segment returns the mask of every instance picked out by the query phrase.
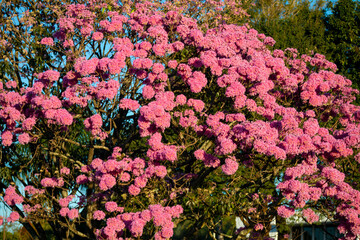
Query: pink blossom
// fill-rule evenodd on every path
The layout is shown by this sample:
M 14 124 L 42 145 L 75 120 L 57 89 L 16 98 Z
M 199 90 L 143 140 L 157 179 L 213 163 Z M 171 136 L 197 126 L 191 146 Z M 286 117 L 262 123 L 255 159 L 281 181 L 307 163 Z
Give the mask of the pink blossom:
M 344 181 L 345 175 L 345 174 L 334 168 L 328 167 L 324 167 L 326 168 L 323 168 L 321 175 L 327 178 L 331 181 L 335 183 Z
M 9 186 L 5 191 L 4 201 L 10 206 L 12 206 L 16 204 L 20 204 L 24 201 L 23 197 L 17 194 L 16 192 L 16 188 L 12 186 Z
M 13 136 L 11 132 L 10 131 L 7 131 L 3 132 L 1 136 L 2 142 L 3 145 L 6 146 L 10 146 L 12 144 L 13 140 L 12 141 L 13 137 Z
M 151 212 L 150 211 L 146 209 L 147 210 L 143 210 L 140 215 L 140 217 L 146 221 L 150 221 L 152 217 L 151 214 Z
M 8 222 L 14 222 L 18 220 L 19 220 L 20 216 L 18 212 L 11 212 L 9 217 L 7 219 Z
M 171 238 L 173 235 L 173 228 L 163 227 L 161 230 L 161 236 L 165 238 Z
M 159 63 L 154 63 L 152 68 L 152 72 L 156 74 L 159 74 L 165 70 L 163 69 L 165 69 L 163 65 Z
M 187 105 L 191 107 L 194 107 L 195 111 L 199 112 L 203 111 L 203 110 L 205 106 L 205 104 L 202 100 L 190 99 L 187 101 Z
M 134 196 L 138 195 L 140 192 L 140 188 L 135 186 L 136 185 L 131 184 L 128 189 L 129 193 L 130 194 Z
M 232 175 L 236 172 L 238 168 L 238 164 L 235 160 L 234 158 L 226 158 L 225 163 L 222 167 L 223 172 L 227 175 Z
M 96 114 L 84 120 L 84 124 L 86 129 L 88 130 L 95 129 L 99 129 L 102 125 L 103 124 L 101 115 L 100 114 Z
M 255 232 L 256 231 L 259 231 L 263 229 L 264 227 L 261 223 L 257 223 L 254 227 Z
M 169 62 L 167 63 L 169 68 L 173 69 L 177 69 L 176 68 L 178 64 L 179 63 L 175 60 L 169 60 L 171 61 L 167 61 Z
M 135 100 L 129 99 L 124 99 L 126 98 L 122 99 L 121 99 L 119 107 L 123 109 L 129 109 L 133 111 L 134 111 L 140 107 L 139 103 Z
M 317 120 L 313 118 L 311 118 L 304 122 L 303 128 L 304 126 L 304 131 L 305 133 L 311 135 L 309 136 L 313 136 L 318 132 L 319 128 L 320 128 Z
M 140 43 L 140 49 L 142 49 L 146 51 L 149 51 L 150 50 L 152 46 L 150 42 L 144 41 Z
M 159 178 L 164 178 L 166 176 L 167 172 L 166 167 L 164 166 L 159 165 L 161 166 L 156 166 L 155 168 L 155 172 L 156 176 L 161 177 Z
M 89 59 L 91 60 L 87 60 L 84 58 L 78 58 L 74 66 L 75 70 L 83 76 L 84 76 L 95 73 L 97 65 L 98 65 L 99 59 L 95 58 Z
M 30 195 L 33 195 L 39 193 L 39 190 L 38 190 L 32 186 L 27 186 L 24 188 L 25 192 L 26 192 Z
M 284 218 L 288 218 L 294 215 L 295 212 L 294 209 L 284 206 L 279 206 L 281 207 L 278 207 L 277 211 L 278 215 Z
M 41 185 L 45 187 L 51 187 L 53 188 L 57 186 L 58 184 L 58 182 L 56 178 L 45 178 L 41 180 Z
M 119 167 L 120 163 L 117 161 L 113 159 L 110 159 L 104 163 L 103 166 L 105 170 L 106 168 L 106 171 L 110 173 L 111 172 L 113 172 L 119 169 Z
M 126 182 L 130 181 L 131 177 L 129 173 L 125 172 L 123 173 L 122 173 L 120 177 L 120 181 L 125 182 Z
M 142 176 L 135 178 L 134 183 L 135 186 L 140 188 L 144 188 L 146 186 L 147 182 L 147 178 L 143 176 Z
M 186 102 L 186 96 L 182 94 L 181 94 L 177 96 L 176 97 L 176 103 L 180 105 L 184 105 Z
M 182 63 L 177 66 L 178 74 L 181 76 L 185 79 L 189 78 L 191 76 L 192 72 L 192 71 L 189 65 L 183 64 Z M 196 78 L 195 81 L 196 83 Z
M 49 80 L 50 83 L 54 82 L 58 81 L 58 80 L 60 77 L 60 73 L 54 70 L 48 70 L 42 73 L 38 74 L 38 79 L 41 80 Z
M 79 212 L 78 209 L 71 209 L 67 214 L 67 215 L 71 220 L 77 218 L 79 216 Z
M 96 158 L 94 159 L 93 159 L 90 165 L 93 169 L 100 170 L 101 170 L 101 169 L 103 165 L 103 160 L 99 159 L 101 158 Z
M 77 175 L 76 182 L 78 184 L 87 184 L 85 183 L 89 182 L 89 180 L 87 176 L 83 175 L 79 175 L 78 177 Z
M 117 206 L 118 207 L 116 202 L 110 201 L 105 203 L 105 207 L 108 212 L 113 212 L 117 210 Z
M 309 208 L 307 209 L 305 209 L 302 211 L 303 215 L 310 224 L 314 223 L 315 222 L 319 221 L 319 216 L 315 214 L 313 210 Z
M 272 46 L 276 44 L 274 43 L 276 43 L 274 39 L 270 37 L 266 37 L 264 40 L 264 44 Z
M 206 85 L 207 84 L 207 80 L 205 76 L 202 72 L 197 71 L 192 74 L 192 75 L 187 81 L 188 85 L 189 84 L 191 91 L 195 93 L 199 93 Z
M 121 219 L 117 218 L 108 218 L 106 222 L 107 223 L 107 227 L 109 227 L 113 229 L 115 231 L 121 231 L 125 228 L 125 224 L 124 223 Z
M 167 49 L 167 45 L 163 44 L 154 44 L 152 48 L 153 50 L 156 55 L 161 57 L 165 55 Z
M 60 212 L 60 215 L 64 217 L 67 216 L 68 212 L 69 214 L 70 209 L 66 207 L 65 208 L 61 208 L 59 214 Z
M 16 81 L 9 81 L 5 83 L 5 86 L 10 89 L 11 88 L 16 88 L 17 84 Z
M 41 44 L 46 45 L 53 46 L 54 44 L 53 38 L 49 37 L 46 37 L 41 40 Z
M 59 205 L 62 207 L 67 207 L 74 197 L 73 195 L 70 195 L 66 197 L 59 200 Z
M 23 145 L 29 143 L 31 139 L 29 134 L 27 133 L 23 133 L 19 135 L 18 138 L 19 143 Z
M 119 74 L 121 73 L 121 69 L 125 67 L 125 62 L 121 60 L 115 59 L 111 59 L 109 63 L 108 61 L 108 67 L 109 73 L 114 75 L 115 74 Z
M 92 36 L 92 39 L 95 41 L 101 41 L 102 40 L 104 36 L 102 32 L 94 32 Z
M 59 109 L 56 111 L 56 115 L 55 118 L 58 123 L 58 124 L 68 126 L 72 124 L 73 122 L 73 118 L 72 116 L 67 110 L 63 109 Z
M 116 181 L 115 177 L 111 176 L 113 175 L 108 174 L 104 174 L 101 178 L 99 185 L 99 186 L 102 191 L 106 191 L 106 190 L 110 189 L 116 185 Z
M 60 169 L 60 174 L 62 174 L 66 175 L 70 174 L 70 169 L 66 167 L 64 167 Z
M 105 218 L 105 213 L 103 211 L 99 210 L 95 211 L 93 214 L 93 218 L 96 220 L 101 220 Z
M 31 130 L 36 123 L 36 119 L 34 118 L 29 118 L 25 119 L 22 123 L 22 127 L 25 129 L 23 130 Z
M 130 227 L 130 230 L 134 237 L 138 237 L 142 235 L 143 233 L 143 229 L 146 223 L 147 222 L 140 218 L 133 220 Z
M 148 85 L 147 85 L 143 87 L 142 92 L 144 98 L 146 99 L 150 99 L 155 95 L 155 91 L 154 91 L 153 87 L 152 87 Z
M 222 138 L 219 142 L 219 153 L 223 154 L 224 155 L 230 154 L 235 151 L 235 150 L 237 147 L 235 143 L 230 139 L 226 138 Z
M 176 199 L 177 194 L 175 193 L 177 192 L 172 192 L 170 195 L 170 199 L 172 200 Z

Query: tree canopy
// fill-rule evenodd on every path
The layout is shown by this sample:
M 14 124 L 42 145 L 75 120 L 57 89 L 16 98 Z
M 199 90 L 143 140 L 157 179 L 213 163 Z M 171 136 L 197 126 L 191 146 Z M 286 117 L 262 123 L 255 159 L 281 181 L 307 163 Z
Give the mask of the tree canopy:
M 288 228 L 281 229 L 288 217 L 299 216 L 312 225 L 322 217 L 339 224 L 338 229 L 345 239 L 354 239 L 359 233 L 359 186 L 360 108 L 353 103 L 359 91 L 351 87 L 352 81 L 336 73 L 337 66 L 323 55 L 316 53 L 301 54 L 294 48 L 276 49 L 274 39 L 250 27 L 230 23 L 245 22 L 247 1 L 241 4 L 237 1 L 161 2 L 105 1 L 32 3 L 14 1 L 2 9 L 5 23 L 1 29 L 1 49 L 6 57 L 1 63 L 2 68 L 0 88 L 1 176 L 2 200 L 12 211 L 9 217 L 1 220 L 8 223 L 19 221 L 34 239 L 47 239 L 49 230 L 55 239 L 183 239 L 187 238 L 210 239 L 220 236 L 230 239 L 270 239 L 271 222 L 275 219 L 282 240 L 289 234 Z M 246 227 L 238 229 L 234 228 L 235 217 L 239 217 Z M 306 12 L 306 7 L 301 11 L 317 18 L 317 10 Z M 299 16 L 292 23 L 308 20 Z

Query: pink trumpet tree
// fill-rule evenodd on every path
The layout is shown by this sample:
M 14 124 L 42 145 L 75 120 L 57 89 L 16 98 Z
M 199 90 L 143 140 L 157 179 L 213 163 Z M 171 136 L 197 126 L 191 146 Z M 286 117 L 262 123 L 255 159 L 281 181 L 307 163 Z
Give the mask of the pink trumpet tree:
M 286 218 L 296 215 L 301 216 L 311 224 L 318 221 L 322 215 L 339 224 L 338 230 L 349 240 L 360 234 L 360 194 L 358 185 L 360 154 L 360 108 L 352 103 L 359 91 L 351 88 L 351 81 L 335 73 L 336 65 L 328 61 L 320 54 L 298 56 L 296 49 L 273 50 L 274 40 L 246 26 L 219 24 L 213 28 L 200 25 L 196 19 L 184 16 L 180 10 L 160 11 L 157 5 L 147 2 L 137 4 L 133 11 L 115 4 L 91 1 L 87 4 L 66 5 L 64 13 L 58 17 L 54 36 L 41 39 L 39 45 L 49 51 L 64 51 L 66 58 L 64 66 L 37 74 L 35 82 L 20 88 L 12 80 L 0 85 L 0 117 L 3 152 L 13 157 L 2 157 L 8 170 L 22 172 L 26 179 L 18 177 L 17 182 L 3 181 L 0 186 L 4 189 L 3 202 L 13 210 L 6 222 L 20 221 L 35 238 L 43 239 L 45 233 L 40 221 L 46 221 L 59 238 L 110 239 L 171 239 L 176 230 L 190 224 L 197 231 L 205 227 L 211 236 L 219 233 L 235 240 L 245 236 L 252 239 L 269 239 L 270 223 L 275 218 L 279 227 Z M 237 216 L 243 221 L 245 228 L 224 232 L 218 217 Z M 28 159 L 25 165 L 17 164 L 20 158 Z

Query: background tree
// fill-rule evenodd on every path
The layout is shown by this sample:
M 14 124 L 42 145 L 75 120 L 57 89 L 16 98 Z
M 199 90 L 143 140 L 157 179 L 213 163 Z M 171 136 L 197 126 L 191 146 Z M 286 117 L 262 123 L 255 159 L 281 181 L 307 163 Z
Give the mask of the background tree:
M 295 1 L 283 3 L 277 1 L 273 2 L 264 2 L 254 8 L 260 13 L 253 13 L 259 16 L 251 20 L 252 26 L 260 32 L 273 37 L 276 42 L 275 47 L 283 50 L 290 47 L 298 50 L 300 54 L 306 54 L 312 51 L 327 55 L 326 54 L 325 50 L 328 43 L 325 37 L 325 32 L 326 28 L 323 20 L 324 10 L 326 2 L 324 1 L 316 1 L 315 3 L 312 1 Z M 263 4 L 267 10 L 263 12 L 262 9 Z
M 326 40 L 328 43 L 326 51 L 329 59 L 336 63 L 339 69 L 339 73 L 353 80 L 355 88 L 359 88 L 360 70 L 359 71 L 360 59 L 360 5 L 359 1 L 345 0 L 340 0 L 331 4 L 330 3 L 327 9 L 329 12 L 324 19 L 326 28 Z

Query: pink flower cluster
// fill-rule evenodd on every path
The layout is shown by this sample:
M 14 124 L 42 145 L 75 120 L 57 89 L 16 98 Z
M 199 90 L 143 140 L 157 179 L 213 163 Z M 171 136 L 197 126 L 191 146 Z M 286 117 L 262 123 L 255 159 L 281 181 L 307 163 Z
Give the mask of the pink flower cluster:
M 284 218 L 288 218 L 294 215 L 295 213 L 294 209 L 290 208 L 286 206 L 281 206 L 279 207 L 278 207 L 277 211 L 278 215 Z
M 70 195 L 64 198 L 59 199 L 59 205 L 64 208 L 67 207 L 68 207 L 69 204 L 75 196 L 74 195 Z
M 79 213 L 78 209 L 70 209 L 66 207 L 65 208 L 61 208 L 60 211 L 60 215 L 64 217 L 66 217 L 66 216 L 71 220 L 73 220 L 79 217 Z
M 22 89 L 20 93 L 0 90 L 0 100 L 1 104 L 0 113 L 0 118 L 6 121 L 6 130 L 2 132 L 2 141 L 4 145 L 8 146 L 12 144 L 15 136 L 18 136 L 18 140 L 20 144 L 26 144 L 35 139 L 27 131 L 33 130 L 38 118 L 44 118 L 48 124 L 54 124 L 62 126 L 70 126 L 73 122 L 73 117 L 63 106 L 61 100 L 56 96 L 47 96 L 42 93 L 43 88 L 47 87 L 51 87 L 53 83 L 59 79 L 60 74 L 55 71 L 49 70 L 36 76 L 40 79 L 30 88 Z
M 106 214 L 102 211 L 100 210 L 98 210 L 94 212 L 93 215 L 93 219 L 97 220 L 101 220 L 105 218 Z
M 254 228 L 255 231 L 260 231 L 265 227 L 261 224 L 259 223 L 255 225 Z
M 29 214 L 37 211 L 41 209 L 42 208 L 40 204 L 36 204 L 33 206 L 28 205 L 30 204 L 23 204 L 23 208 L 25 213 Z
M 29 185 L 24 188 L 24 189 L 27 194 L 30 195 L 42 194 L 46 191 L 43 189 L 38 189 L 33 186 Z
M 177 112 L 175 112 L 174 115 L 176 117 L 180 117 L 179 120 L 179 125 L 183 127 L 184 128 L 191 127 L 195 129 L 198 127 L 198 119 L 195 115 L 194 111 L 190 110 L 187 110 L 183 112 L 185 113 Z M 185 100 L 186 102 L 186 99 Z
M 203 161 L 205 166 L 209 167 L 213 167 L 215 168 L 219 166 L 220 164 L 220 160 L 214 156 L 205 152 L 204 150 L 200 149 L 199 149 L 194 152 L 194 154 L 196 159 L 199 160 Z
M 152 102 L 146 106 L 143 106 L 140 110 L 140 117 L 138 121 L 138 124 L 140 128 L 140 134 L 144 137 L 154 133 L 159 129 L 163 131 L 170 126 L 171 115 L 165 110 L 163 105 L 156 102 Z
M 37 74 L 38 82 L 40 82 L 44 84 L 44 86 L 47 86 L 48 84 L 52 84 L 57 81 L 58 81 L 60 77 L 60 73 L 56 71 L 52 70 L 48 70 L 42 73 Z
M 150 138 L 148 142 L 148 143 L 150 147 L 147 152 L 147 155 L 151 161 L 160 161 L 167 160 L 173 162 L 177 160 L 177 148 L 176 146 L 168 145 L 164 145 L 161 141 L 162 137 L 160 133 L 154 133 Z
M 142 188 L 147 186 L 148 179 L 155 177 L 163 178 L 167 175 L 166 167 L 159 165 L 155 165 L 150 162 L 147 165 L 144 160 L 140 158 L 136 158 L 133 160 L 128 157 L 123 158 L 119 161 L 118 149 L 114 149 L 113 155 L 109 157 L 107 161 L 104 161 L 98 158 L 94 159 L 90 165 L 91 166 L 83 166 L 80 170 L 89 176 L 83 174 L 78 176 L 76 180 L 77 184 L 87 184 L 91 182 L 97 183 L 101 191 L 105 192 L 115 187 L 118 182 L 127 184 L 128 188 L 127 189 L 128 193 L 133 196 L 140 194 Z
M 119 107 L 122 109 L 128 109 L 132 111 L 133 111 L 137 110 L 140 106 L 138 102 L 136 100 L 128 99 L 124 99 L 126 98 L 122 99 L 121 99 Z
M 95 41 L 101 41 L 102 40 L 104 36 L 102 32 L 94 32 L 92 36 L 92 39 Z
M 19 220 L 20 216 L 21 215 L 17 212 L 11 212 L 9 217 L 7 218 L 7 222 L 12 223 L 10 222 L 14 222 L 18 220 Z
M 284 196 L 289 200 L 291 200 L 291 202 L 290 202 L 293 206 L 297 208 L 301 208 L 305 207 L 305 206 L 308 201 L 312 201 L 315 202 L 319 200 L 322 195 L 322 189 L 317 187 L 311 187 L 307 184 L 306 183 L 302 183 L 299 181 L 291 179 L 292 180 L 285 181 L 278 184 L 277 189 L 281 189 Z
M 189 77 L 186 81 L 188 85 L 189 85 L 192 92 L 197 93 L 201 92 L 202 89 L 206 86 L 207 82 L 207 80 L 205 76 L 202 72 L 197 71 L 192 73 L 191 77 Z
M 103 123 L 102 118 L 100 114 L 96 114 L 84 120 L 84 122 L 85 130 L 90 131 L 93 136 L 98 137 L 101 139 L 105 139 L 107 137 L 107 133 L 103 132 L 101 129 Z
M 303 215 L 310 224 L 314 223 L 315 222 L 319 221 L 319 216 L 315 214 L 313 210 L 309 208 L 308 209 L 304 209 L 302 212 Z
M 60 174 L 67 175 L 71 174 L 70 173 L 70 169 L 66 167 L 64 167 L 60 169 Z
M 140 237 L 143 233 L 144 227 L 148 222 L 152 221 L 155 226 L 159 228 L 159 231 L 155 233 L 155 239 L 160 240 L 166 239 L 170 238 L 173 234 L 174 223 L 172 221 L 173 218 L 178 218 L 183 211 L 182 207 L 179 205 L 171 207 L 164 207 L 160 205 L 150 205 L 149 208 L 144 210 L 140 212 L 130 213 L 125 213 L 119 214 L 115 217 L 108 218 L 106 221 L 106 226 L 103 228 L 97 231 L 97 237 L 102 238 L 111 239 L 120 235 L 120 237 L 123 230 L 128 229 L 131 233 L 133 237 Z M 101 220 L 105 218 L 105 213 L 99 210 L 93 213 L 96 220 Z
M 202 100 L 193 99 L 189 99 L 187 102 L 187 104 L 189 107 L 193 107 L 196 112 L 202 112 L 204 110 L 205 104 Z
M 12 206 L 16 204 L 21 204 L 24 200 L 24 198 L 20 195 L 16 193 L 16 188 L 12 186 L 9 186 L 5 191 L 4 201 L 10 206 Z
M 222 168 L 223 172 L 227 175 L 231 175 L 235 174 L 237 170 L 239 165 L 238 164 L 236 161 L 237 160 L 233 157 L 230 158 L 226 158 L 225 160 L 225 164 L 221 166 L 223 167 Z
M 58 178 L 52 177 L 54 178 L 45 178 L 41 180 L 41 185 L 44 187 L 51 187 L 49 188 L 62 187 L 64 185 L 64 181 L 62 177 Z
M 45 37 L 47 38 L 43 38 L 41 41 L 41 44 L 46 45 L 53 46 L 54 44 L 53 38 L 49 37 Z

